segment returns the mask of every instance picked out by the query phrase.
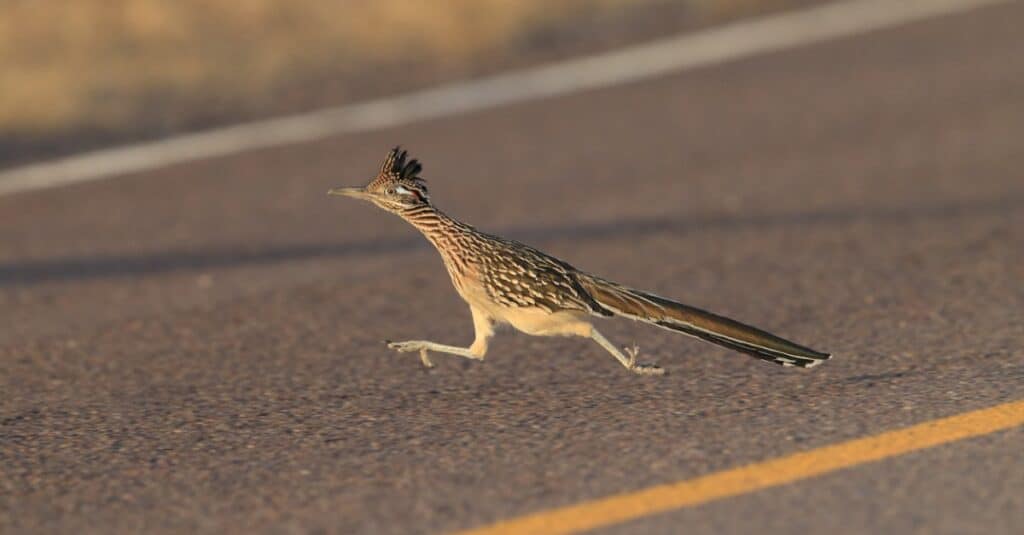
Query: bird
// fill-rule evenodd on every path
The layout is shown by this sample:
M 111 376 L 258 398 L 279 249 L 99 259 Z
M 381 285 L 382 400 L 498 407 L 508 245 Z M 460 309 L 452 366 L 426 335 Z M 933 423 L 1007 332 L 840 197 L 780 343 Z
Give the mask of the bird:
M 507 323 L 518 331 L 535 336 L 574 336 L 592 339 L 614 357 L 626 370 L 641 375 L 663 375 L 664 369 L 656 365 L 638 363 L 639 349 L 636 345 L 619 349 L 600 333 L 594 325 L 593 318 L 627 318 L 693 337 L 785 367 L 811 368 L 831 358 L 831 354 L 811 349 L 744 323 L 644 291 L 604 279 L 580 270 L 566 262 L 519 242 L 485 233 L 450 216 L 436 207 L 430 197 L 419 161 L 408 157 L 408 152 L 396 145 L 386 156 L 377 175 L 364 186 L 332 188 L 328 193 L 367 201 L 400 217 L 417 229 L 438 251 L 455 289 L 469 306 L 475 333 L 473 342 L 467 347 L 448 345 L 427 340 L 385 341 L 390 348 L 402 352 L 418 352 L 424 367 L 433 368 L 430 352 L 483 360 L 496 327 Z

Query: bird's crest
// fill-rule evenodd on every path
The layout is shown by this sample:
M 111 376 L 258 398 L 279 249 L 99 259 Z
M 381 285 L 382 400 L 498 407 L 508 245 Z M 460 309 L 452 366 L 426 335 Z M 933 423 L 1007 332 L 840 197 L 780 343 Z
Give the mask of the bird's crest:
M 385 159 L 380 170 L 380 175 L 387 175 L 393 178 L 399 179 L 416 180 L 424 180 L 418 175 L 422 169 L 422 165 L 415 159 L 406 160 L 408 151 L 402 150 L 400 146 L 396 146 L 390 152 Z

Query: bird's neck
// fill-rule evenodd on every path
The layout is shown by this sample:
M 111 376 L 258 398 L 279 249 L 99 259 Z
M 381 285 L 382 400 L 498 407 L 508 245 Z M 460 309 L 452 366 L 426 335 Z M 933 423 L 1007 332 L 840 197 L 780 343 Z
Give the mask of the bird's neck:
M 470 226 L 459 221 L 430 205 L 425 205 L 402 211 L 397 214 L 415 227 L 429 240 L 436 246 L 441 241 L 462 233 L 468 230 L 472 230 Z
M 398 215 L 420 231 L 435 247 L 439 252 L 449 270 L 461 271 L 465 269 L 464 262 L 455 253 L 460 250 L 459 245 L 465 243 L 470 237 L 473 231 L 472 227 L 453 218 L 429 205 L 412 208 L 398 213 Z

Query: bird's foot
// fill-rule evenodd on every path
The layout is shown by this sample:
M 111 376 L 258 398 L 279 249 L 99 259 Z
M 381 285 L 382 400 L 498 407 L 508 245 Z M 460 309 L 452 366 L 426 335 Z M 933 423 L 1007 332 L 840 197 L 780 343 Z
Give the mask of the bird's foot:
M 657 365 L 647 364 L 638 364 L 636 360 L 639 353 L 639 347 L 636 345 L 624 348 L 624 350 L 629 356 L 628 369 L 632 372 L 639 375 L 665 375 L 665 370 Z
M 419 351 L 421 361 L 426 368 L 433 368 L 434 366 L 428 355 L 428 351 L 425 345 L 422 341 L 409 341 L 397 342 L 385 341 L 388 347 L 400 352 L 412 352 Z

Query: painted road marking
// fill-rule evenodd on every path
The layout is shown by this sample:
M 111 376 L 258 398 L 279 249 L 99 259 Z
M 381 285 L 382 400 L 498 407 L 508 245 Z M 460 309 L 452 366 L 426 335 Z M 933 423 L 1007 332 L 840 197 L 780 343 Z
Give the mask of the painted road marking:
M 514 103 L 601 88 L 858 34 L 928 18 L 971 10 L 983 6 L 1011 0 L 847 0 L 820 6 L 747 20 L 590 56 L 507 73 L 473 81 L 451 84 L 398 96 L 217 129 L 87 153 L 0 171 L 0 195 L 102 179 L 190 161 L 316 140 L 339 134 L 369 131 Z
M 749 493 L 961 440 L 1024 425 L 1024 400 L 928 422 L 910 427 L 820 448 L 671 484 L 667 484 L 537 513 L 462 532 L 457 535 L 485 535 L 516 534 L 549 535 L 577 533 L 682 508 L 696 506 L 717 500 Z

